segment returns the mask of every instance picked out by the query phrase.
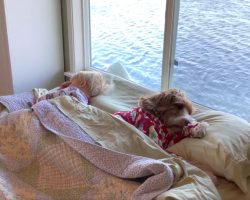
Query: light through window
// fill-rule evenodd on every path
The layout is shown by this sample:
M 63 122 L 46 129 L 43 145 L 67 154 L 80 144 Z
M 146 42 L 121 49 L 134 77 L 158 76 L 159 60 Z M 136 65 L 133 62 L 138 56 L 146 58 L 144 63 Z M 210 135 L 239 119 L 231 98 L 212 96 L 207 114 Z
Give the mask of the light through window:
M 249 87 L 250 78 L 250 1 L 239 1 L 231 0 L 227 1 L 187 0 L 182 0 L 180 4 L 180 8 L 177 39 L 176 50 L 176 57 L 179 65 L 174 67 L 173 86 L 185 90 L 193 101 L 215 109 L 225 111 L 242 117 L 250 121 L 250 85 Z
M 142 85 L 154 90 L 160 90 L 162 67 L 163 38 L 164 34 L 164 21 L 166 1 L 162 0 L 128 0 L 124 1 L 110 0 L 90 0 L 90 7 L 91 31 L 91 45 L 92 67 L 107 71 L 110 66 L 115 63 L 119 63 L 125 68 L 129 75 L 131 80 Z M 119 68 L 120 64 L 115 66 Z
M 249 85 L 250 73 L 250 1 L 231 1 L 181 0 L 180 5 L 177 35 L 176 52 L 175 58 L 178 62 L 173 71 L 171 87 L 179 88 L 185 91 L 193 101 L 202 105 L 234 114 L 244 118 L 250 121 L 250 89 Z M 107 71 L 112 64 L 119 63 L 127 70 L 131 80 L 148 88 L 154 90 L 160 90 L 162 77 L 166 77 L 162 72 L 162 60 L 166 1 L 158 0 L 153 1 L 149 0 L 128 0 L 124 1 L 110 0 L 90 0 L 91 26 L 91 44 L 92 66 L 98 69 Z M 120 64 L 115 66 L 119 68 Z

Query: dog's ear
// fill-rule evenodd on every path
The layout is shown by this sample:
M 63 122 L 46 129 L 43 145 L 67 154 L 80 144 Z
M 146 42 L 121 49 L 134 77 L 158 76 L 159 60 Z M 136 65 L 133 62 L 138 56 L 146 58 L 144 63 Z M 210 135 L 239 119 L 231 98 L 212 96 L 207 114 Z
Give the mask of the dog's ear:
M 155 103 L 152 98 L 148 97 L 149 98 L 145 97 L 141 97 L 138 104 L 140 108 L 141 106 L 142 110 L 147 111 L 151 113 L 154 113 L 155 111 Z

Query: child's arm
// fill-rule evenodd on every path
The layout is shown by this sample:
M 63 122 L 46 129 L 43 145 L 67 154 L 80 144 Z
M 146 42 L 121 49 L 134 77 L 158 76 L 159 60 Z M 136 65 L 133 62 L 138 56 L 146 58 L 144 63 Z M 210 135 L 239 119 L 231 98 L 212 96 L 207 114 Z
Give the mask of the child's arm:
M 52 99 L 57 97 L 66 95 L 75 97 L 80 102 L 85 103 L 83 104 L 87 104 L 89 103 L 89 99 L 88 98 L 85 94 L 86 93 L 84 93 L 77 88 L 75 87 L 67 87 L 63 89 L 59 89 L 54 92 L 50 93 L 44 95 L 37 99 L 39 100 L 36 101 L 47 100 Z
M 71 81 L 67 81 L 65 82 L 64 82 L 60 85 L 60 89 L 63 89 L 67 87 L 71 84 Z

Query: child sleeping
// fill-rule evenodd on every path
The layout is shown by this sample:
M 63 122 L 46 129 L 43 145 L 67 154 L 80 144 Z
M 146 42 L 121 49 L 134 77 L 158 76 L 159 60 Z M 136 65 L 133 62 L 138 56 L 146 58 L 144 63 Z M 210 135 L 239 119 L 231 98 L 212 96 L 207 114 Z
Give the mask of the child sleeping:
M 36 103 L 42 100 L 51 99 L 60 96 L 67 95 L 72 96 L 76 98 L 81 102 L 85 104 L 89 104 L 90 102 L 90 98 L 99 95 L 104 89 L 106 85 L 106 82 L 104 77 L 100 72 L 94 71 L 81 71 L 73 76 L 70 80 L 63 83 L 60 86 L 56 91 L 48 93 L 46 90 L 44 93 L 40 92 L 36 92 L 35 95 L 36 98 L 35 103 Z

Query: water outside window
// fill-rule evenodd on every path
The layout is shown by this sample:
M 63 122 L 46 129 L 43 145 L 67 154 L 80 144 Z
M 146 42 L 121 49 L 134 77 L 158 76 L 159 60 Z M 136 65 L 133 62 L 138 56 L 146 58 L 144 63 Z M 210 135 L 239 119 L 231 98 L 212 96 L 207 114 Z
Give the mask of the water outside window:
M 165 7 L 166 1 L 164 0 L 91 0 L 91 40 L 92 66 L 99 69 L 106 71 L 111 64 L 116 63 L 120 63 L 128 72 L 132 80 L 137 83 L 155 90 L 160 90 L 163 45 L 164 27 Z
M 191 99 L 196 102 L 218 110 L 229 112 L 240 116 L 250 121 L 250 1 L 242 0 L 229 0 L 225 1 L 217 0 L 210 1 L 204 0 L 195 1 L 191 0 L 183 0 L 180 5 L 180 9 L 177 40 L 176 51 L 176 58 L 178 61 L 178 66 L 175 66 L 173 82 L 173 86 L 185 90 Z
M 208 0 L 181 0 L 176 51 L 176 60 L 178 60 L 178 66 L 175 66 L 172 86 L 178 88 L 185 90 L 189 97 L 194 101 L 212 108 L 228 112 L 242 117 L 250 121 L 250 30 L 250 0 L 230 0 L 226 1 L 214 0 L 206 1 Z M 165 7 L 166 1 L 158 0 L 128 0 L 124 1 L 110 0 L 91 0 L 91 42 L 92 66 L 99 69 L 107 71 L 111 64 L 119 62 L 128 72 L 131 79 L 137 83 L 147 87 L 153 90 L 160 90 L 161 76 L 164 23 Z

